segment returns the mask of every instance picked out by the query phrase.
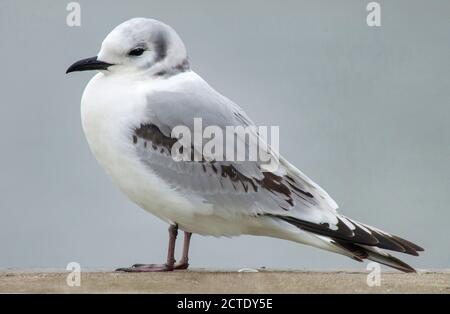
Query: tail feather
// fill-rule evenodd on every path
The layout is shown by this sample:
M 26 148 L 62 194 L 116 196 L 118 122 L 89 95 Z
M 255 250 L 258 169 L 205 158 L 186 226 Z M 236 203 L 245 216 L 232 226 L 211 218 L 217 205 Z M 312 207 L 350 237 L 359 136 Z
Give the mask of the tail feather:
M 407 273 L 413 273 L 417 271 L 409 265 L 397 258 L 391 255 L 386 252 L 381 250 L 376 247 L 371 247 L 354 244 L 337 240 L 333 240 L 334 243 L 340 247 L 351 252 L 354 256 L 354 259 L 361 261 L 365 259 L 371 260 L 379 263 L 393 268 Z
M 416 256 L 420 255 L 417 253 L 425 250 L 423 248 L 411 242 L 400 237 L 383 231 L 377 228 L 357 222 L 351 219 L 345 218 L 346 219 L 356 226 L 362 227 L 361 230 L 366 230 L 372 234 L 378 241 L 378 242 L 375 246 L 380 248 L 398 252 Z M 359 228 L 355 228 L 355 233 L 358 232 Z M 358 243 L 360 244 L 367 245 L 364 243 Z
M 395 235 L 390 234 L 374 227 L 369 226 L 350 219 L 343 216 L 337 216 L 338 222 L 335 229 L 330 228 L 329 224 L 317 224 L 289 216 L 272 216 L 285 221 L 303 230 L 331 240 L 334 245 L 344 250 L 343 254 L 351 257 L 359 261 L 366 259 L 372 260 L 405 272 L 416 272 L 412 267 L 395 257 L 380 249 L 384 249 L 399 252 L 415 256 L 420 255 L 417 253 L 425 250 L 423 248 L 409 241 Z
M 337 216 L 338 224 L 336 225 L 337 229 L 332 229 L 326 224 L 317 224 L 289 216 L 283 216 L 277 215 L 276 217 L 285 221 L 303 230 L 311 232 L 320 235 L 329 237 L 333 239 L 337 239 L 351 243 L 370 246 L 375 246 L 380 248 L 407 254 L 418 256 L 418 252 L 425 250 L 417 245 L 400 237 L 388 233 L 374 227 L 369 226 L 350 219 L 343 216 Z
M 401 260 L 385 252 L 383 252 L 384 254 L 375 251 L 374 248 L 366 248 L 368 251 L 369 256 L 366 258 L 368 259 L 379 263 L 407 273 L 416 273 L 416 270 L 412 267 Z

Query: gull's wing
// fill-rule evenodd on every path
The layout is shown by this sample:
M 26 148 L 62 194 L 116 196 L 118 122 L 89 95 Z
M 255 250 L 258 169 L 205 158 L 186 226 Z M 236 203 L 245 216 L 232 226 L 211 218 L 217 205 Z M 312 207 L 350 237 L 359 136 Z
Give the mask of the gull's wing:
M 277 215 L 287 215 L 305 219 L 317 223 L 336 223 L 335 214 L 336 204 L 323 190 L 299 171 L 282 159 L 276 172 L 265 172 L 260 162 L 255 161 L 235 162 L 231 161 L 197 162 L 172 160 L 171 148 L 176 139 L 171 137 L 171 131 L 177 126 L 186 126 L 194 135 L 194 118 L 201 118 L 203 129 L 208 126 L 218 126 L 225 132 L 226 126 L 250 126 L 254 124 L 241 108 L 212 89 L 209 85 L 193 73 L 193 77 L 169 89 L 154 90 L 147 95 L 148 110 L 140 125 L 136 125 L 132 135 L 135 147 L 142 162 L 181 193 L 194 194 L 222 210 L 232 210 L 239 214 L 252 215 L 268 214 Z M 248 145 L 248 139 L 236 138 Z
M 342 241 L 349 241 L 367 245 L 374 245 L 413 254 L 417 248 L 410 243 L 395 241 L 389 235 L 341 216 L 336 211 L 337 205 L 327 193 L 300 171 L 279 156 L 279 168 L 274 172 L 265 172 L 260 162 L 206 161 L 175 161 L 171 155 L 171 148 L 176 139 L 171 136 L 172 129 L 177 126 L 186 126 L 194 133 L 194 118 L 202 118 L 202 126 L 218 126 L 223 129 L 227 126 L 246 126 L 254 125 L 241 108 L 218 93 L 193 72 L 184 81 L 167 88 L 154 89 L 147 95 L 147 111 L 140 124 L 135 126 L 130 137 L 142 163 L 185 197 L 196 199 L 212 205 L 217 215 L 224 214 L 259 216 L 263 215 L 283 220 L 304 230 Z M 245 139 L 237 139 L 247 144 Z

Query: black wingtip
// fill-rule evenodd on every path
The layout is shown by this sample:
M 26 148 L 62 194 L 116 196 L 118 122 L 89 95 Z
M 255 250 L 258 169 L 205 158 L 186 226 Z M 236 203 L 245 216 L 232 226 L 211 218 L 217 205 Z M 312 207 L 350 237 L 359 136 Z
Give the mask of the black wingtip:
M 355 260 L 360 261 L 366 259 L 379 263 L 392 268 L 396 269 L 405 273 L 416 273 L 416 270 L 412 267 L 399 259 L 387 253 L 381 254 L 377 252 L 369 247 L 364 247 L 357 244 L 351 243 L 337 239 L 333 239 L 333 243 L 341 248 L 346 250 L 352 253 Z
M 394 236 L 391 237 L 393 238 L 397 241 L 413 250 L 417 252 L 421 252 L 425 251 L 425 249 L 418 245 L 409 241 L 394 235 Z

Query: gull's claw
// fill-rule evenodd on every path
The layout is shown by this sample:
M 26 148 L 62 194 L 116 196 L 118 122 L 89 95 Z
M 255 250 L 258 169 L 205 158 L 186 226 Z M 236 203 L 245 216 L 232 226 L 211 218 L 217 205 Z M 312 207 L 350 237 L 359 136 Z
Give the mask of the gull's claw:
M 137 273 L 144 272 L 166 272 L 173 271 L 175 267 L 165 264 L 136 264 L 132 266 L 127 268 L 119 268 L 115 270 L 118 272 L 133 272 Z

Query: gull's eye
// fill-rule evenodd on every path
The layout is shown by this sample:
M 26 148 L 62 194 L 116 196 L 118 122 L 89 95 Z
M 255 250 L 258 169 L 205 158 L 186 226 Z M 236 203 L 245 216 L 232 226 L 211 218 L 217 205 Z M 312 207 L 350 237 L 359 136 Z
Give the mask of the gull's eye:
M 143 48 L 135 48 L 131 50 L 128 54 L 130 56 L 140 56 L 144 53 L 145 49 Z

